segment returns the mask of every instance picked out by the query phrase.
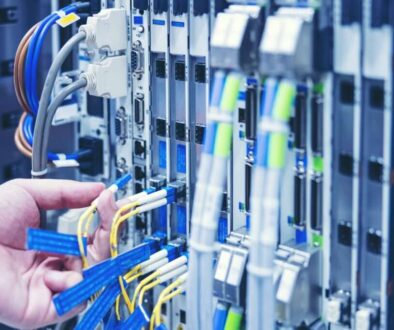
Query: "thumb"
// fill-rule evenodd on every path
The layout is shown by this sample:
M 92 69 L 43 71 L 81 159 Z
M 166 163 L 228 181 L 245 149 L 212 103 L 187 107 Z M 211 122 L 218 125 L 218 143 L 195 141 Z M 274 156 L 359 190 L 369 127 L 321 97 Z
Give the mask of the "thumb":
M 55 271 L 53 270 L 46 273 L 44 277 L 44 281 L 46 285 L 51 291 L 56 293 L 61 292 L 79 283 L 83 278 L 81 274 L 77 272 L 73 271 Z

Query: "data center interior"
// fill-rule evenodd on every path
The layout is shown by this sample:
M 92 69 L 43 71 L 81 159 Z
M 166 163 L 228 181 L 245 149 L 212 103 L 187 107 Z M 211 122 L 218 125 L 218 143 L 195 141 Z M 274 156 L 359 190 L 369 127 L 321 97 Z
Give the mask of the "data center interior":
M 52 329 L 156 329 L 225 330 L 321 329 L 394 330 L 394 191 L 393 68 L 394 58 L 394 1 L 388 0 L 49 0 L 0 0 L 0 183 L 21 177 L 39 180 L 45 177 L 103 183 L 121 199 L 129 200 L 113 217 L 110 239 L 111 257 L 95 265 L 89 264 L 84 246 L 87 235 L 98 225 L 95 202 L 86 208 L 48 212 L 40 229 L 29 229 L 26 249 L 77 256 L 84 261 L 83 282 L 56 295 L 53 302 L 60 317 L 85 301 L 88 307 L 72 320 L 54 325 Z

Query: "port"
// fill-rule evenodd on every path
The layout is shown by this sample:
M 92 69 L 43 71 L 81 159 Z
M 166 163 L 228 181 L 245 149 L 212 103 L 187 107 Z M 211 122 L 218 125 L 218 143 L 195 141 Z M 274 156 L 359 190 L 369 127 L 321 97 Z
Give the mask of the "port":
M 80 166 L 79 168 L 81 173 L 86 175 L 95 176 L 103 173 L 103 140 L 94 137 L 87 136 L 79 138 L 79 150 L 83 150 L 89 152 L 87 157 L 80 160 Z
M 317 154 L 323 154 L 323 119 L 324 101 L 322 95 L 315 94 L 312 98 L 311 103 L 312 101 L 311 124 L 311 147 L 313 152 Z
M 353 105 L 355 100 L 355 90 L 354 83 L 353 79 L 349 79 L 345 80 L 340 81 L 340 102 L 345 105 Z
M 131 54 L 131 68 L 133 73 L 143 73 L 144 71 L 144 56 L 143 49 L 139 43 L 138 42 L 133 45 L 133 48 Z
M 342 153 L 342 154 L 339 155 L 339 172 L 344 175 L 348 176 L 352 176 L 354 172 L 353 165 L 354 167 L 354 161 L 352 156 L 351 155 Z
M 295 109 L 294 128 L 294 146 L 296 149 L 303 150 L 306 148 L 307 120 L 307 98 L 305 92 L 299 92 L 296 97 Z
M 173 15 L 175 16 L 179 16 L 185 14 L 187 14 L 188 10 L 188 1 L 186 0 L 173 0 Z
M 304 227 L 306 223 L 306 177 L 304 173 L 300 173 L 294 176 L 294 216 L 293 220 L 295 225 L 299 227 Z
M 203 126 L 197 125 L 195 128 L 195 140 L 196 144 L 202 145 L 204 141 L 205 131 L 205 126 Z
M 209 0 L 199 0 L 193 2 L 193 12 L 194 16 L 199 16 L 210 13 L 209 12 Z
M 246 212 L 249 212 L 250 210 L 250 200 L 252 185 L 252 171 L 253 165 L 249 163 L 246 163 L 245 168 L 245 208 Z
M 156 133 L 157 135 L 162 137 L 166 137 L 166 121 L 164 119 L 158 118 L 156 120 Z
M 206 67 L 204 63 L 196 63 L 195 66 L 195 82 L 200 83 L 206 83 Z
M 349 222 L 341 222 L 343 223 L 339 223 L 337 228 L 338 242 L 341 244 L 349 247 L 352 246 L 352 230 L 351 223 Z
M 143 95 L 139 95 L 134 101 L 134 120 L 136 124 L 141 125 L 144 123 L 144 99 Z
M 185 81 L 186 79 L 185 66 L 185 62 L 183 61 L 176 61 L 175 64 L 175 80 L 180 81 Z
M 124 108 L 120 108 L 116 113 L 115 120 L 115 132 L 118 138 L 122 141 L 124 141 L 127 137 L 128 133 L 127 132 L 127 127 L 128 125 L 126 113 Z
M 322 202 L 323 187 L 322 176 L 318 176 L 314 177 L 311 181 L 311 228 L 316 231 L 321 231 L 322 229 Z
M 168 0 L 155 0 L 153 3 L 153 10 L 155 15 L 159 15 L 164 13 L 168 11 Z
M 184 123 L 180 122 L 176 122 L 176 140 L 181 141 L 186 141 L 186 128 Z
M 139 10 L 142 11 L 148 10 L 149 6 L 149 1 L 147 0 L 134 0 L 134 8 Z
M 90 116 L 92 116 L 102 118 L 104 117 L 104 108 L 103 99 L 99 97 L 89 95 L 88 93 L 87 96 L 87 111 Z
M 368 162 L 368 176 L 369 180 L 381 183 L 383 182 L 383 178 L 384 170 L 383 161 L 384 160 L 373 157 Z
M 166 78 L 166 63 L 164 59 L 157 59 L 156 62 L 156 77 L 161 78 Z
M 380 255 L 382 251 L 382 233 L 379 231 L 373 229 L 369 229 L 368 233 L 367 234 L 367 250 L 372 253 L 375 254 Z
M 146 142 L 141 140 L 135 140 L 134 143 L 134 155 L 140 158 L 144 159 L 146 155 Z
M 135 166 L 134 169 L 134 176 L 135 180 L 141 181 L 145 181 L 146 175 L 145 167 L 143 166 Z
M 252 141 L 256 139 L 257 121 L 258 112 L 257 105 L 257 87 L 253 85 L 247 87 L 246 93 L 246 97 L 245 120 L 245 133 L 246 139 Z

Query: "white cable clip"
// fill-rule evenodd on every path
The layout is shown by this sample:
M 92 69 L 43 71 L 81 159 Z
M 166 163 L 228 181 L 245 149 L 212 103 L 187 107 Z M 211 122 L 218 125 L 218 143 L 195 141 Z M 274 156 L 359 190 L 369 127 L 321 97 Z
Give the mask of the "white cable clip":
M 61 10 L 59 10 L 54 13 L 56 14 L 60 17 L 58 18 L 62 18 L 66 16 L 67 15 L 65 11 Z
M 231 113 L 218 111 L 216 109 L 208 113 L 208 120 L 212 122 L 222 123 L 231 124 L 233 123 L 233 117 Z
M 288 127 L 284 122 L 276 120 L 273 119 L 268 117 L 264 117 L 260 122 L 259 126 L 260 132 L 271 132 L 287 134 L 288 132 Z
M 44 176 L 48 173 L 48 169 L 46 168 L 45 170 L 39 171 L 35 171 L 31 170 L 31 175 L 34 177 L 40 177 Z

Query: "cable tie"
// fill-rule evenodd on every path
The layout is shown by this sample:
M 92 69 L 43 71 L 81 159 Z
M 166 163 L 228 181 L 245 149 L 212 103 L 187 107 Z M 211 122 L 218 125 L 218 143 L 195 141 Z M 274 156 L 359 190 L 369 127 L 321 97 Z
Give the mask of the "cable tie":
M 117 297 L 121 292 L 120 283 L 117 281 L 105 288 L 105 289 L 98 298 L 89 309 L 86 313 L 82 319 L 75 328 L 75 330 L 94 330 L 100 322 L 105 316 L 111 308 L 115 301 Z M 127 282 L 123 281 L 124 286 L 127 287 Z
M 260 121 L 259 126 L 260 132 L 266 133 L 266 132 L 287 134 L 289 130 L 288 125 L 284 122 L 273 119 L 269 117 L 265 117 Z
M 142 262 L 146 260 L 150 257 L 149 245 L 141 245 L 128 252 L 113 259 L 111 259 L 105 267 L 98 267 L 92 274 L 76 285 L 68 289 L 61 293 L 53 299 L 54 304 L 58 315 L 61 316 L 67 313 L 87 300 L 93 295 L 109 284 L 114 281 L 128 269 L 131 269 Z M 127 269 L 122 268 L 125 266 L 125 255 L 127 254 Z M 120 256 L 120 261 L 116 259 Z
M 34 177 L 40 177 L 44 176 L 48 173 L 48 169 L 47 168 L 41 171 L 37 171 L 31 170 L 31 175 Z
M 227 112 L 212 111 L 208 113 L 208 120 L 212 122 L 223 123 L 232 124 L 233 122 L 233 118 L 232 114 Z
M 64 234 L 56 232 L 39 229 L 31 228 L 27 228 L 27 240 L 26 245 L 28 250 L 32 250 L 49 253 L 59 254 L 64 255 L 81 256 L 79 247 L 78 242 L 78 237 L 75 235 Z M 85 254 L 87 250 L 87 238 L 83 238 L 83 243 Z
M 54 13 L 56 14 L 60 17 L 58 18 L 62 18 L 66 16 L 67 14 L 66 12 L 62 10 L 59 10 Z
M 274 273 L 273 270 L 265 267 L 259 267 L 249 264 L 248 263 L 247 268 L 248 272 L 253 275 L 259 278 L 265 278 L 273 276 Z
M 145 327 L 149 324 L 150 320 L 149 316 L 143 308 L 142 306 L 138 306 L 134 312 L 129 318 L 122 323 L 118 330 L 139 330 Z
M 205 253 L 212 253 L 216 251 L 216 250 L 215 246 L 210 246 L 204 245 L 193 240 L 190 240 L 188 245 L 198 252 Z

